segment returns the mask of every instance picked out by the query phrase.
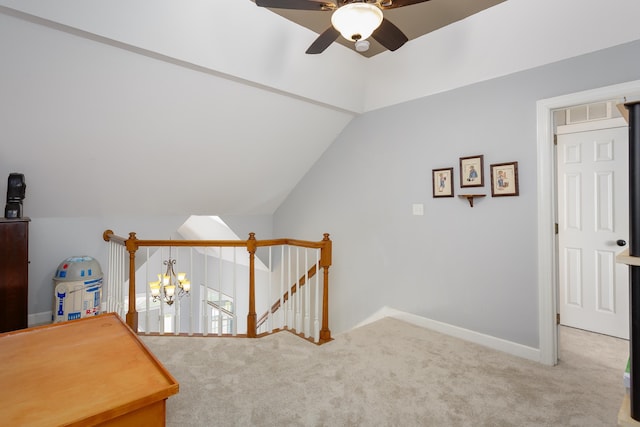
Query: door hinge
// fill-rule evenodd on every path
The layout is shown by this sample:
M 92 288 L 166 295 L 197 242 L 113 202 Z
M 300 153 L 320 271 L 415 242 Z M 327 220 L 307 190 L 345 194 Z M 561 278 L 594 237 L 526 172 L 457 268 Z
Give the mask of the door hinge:
M 559 325 L 560 325 L 560 313 L 557 313 L 556 316 L 556 324 Z
M 554 146 L 557 146 L 558 143 L 557 134 L 554 134 L 553 137 L 553 142 Z
M 559 234 L 559 225 L 560 224 L 556 223 L 555 222 L 554 227 L 555 234 Z

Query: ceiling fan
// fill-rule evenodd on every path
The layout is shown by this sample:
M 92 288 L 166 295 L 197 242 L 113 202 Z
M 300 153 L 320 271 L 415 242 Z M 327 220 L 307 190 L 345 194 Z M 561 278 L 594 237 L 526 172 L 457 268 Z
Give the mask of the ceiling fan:
M 363 51 L 368 49 L 369 43 L 366 39 L 371 37 L 387 49 L 394 52 L 408 41 L 407 36 L 396 26 L 383 16 L 383 10 L 392 9 L 425 2 L 430 0 L 337 0 L 329 1 L 299 0 L 255 0 L 256 6 L 271 8 L 316 11 L 329 11 L 333 12 L 331 19 L 332 25 L 322 33 L 317 38 L 306 51 L 307 54 L 320 54 L 335 41 L 341 35 L 346 39 L 356 43 L 356 50 Z

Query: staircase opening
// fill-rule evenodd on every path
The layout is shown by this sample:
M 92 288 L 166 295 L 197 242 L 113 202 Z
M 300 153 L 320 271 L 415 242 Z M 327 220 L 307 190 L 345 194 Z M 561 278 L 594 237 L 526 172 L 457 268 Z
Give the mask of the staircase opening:
M 106 311 L 116 311 L 136 331 L 147 334 L 226 335 L 251 337 L 286 329 L 315 342 L 325 342 L 331 339 L 328 324 L 328 270 L 331 264 L 331 241 L 326 233 L 321 241 L 307 241 L 287 238 L 258 240 L 252 231 L 247 239 L 240 239 L 219 217 L 205 216 L 191 216 L 169 240 L 141 240 L 132 231 L 127 239 L 116 235 L 107 229 L 102 236 L 110 245 L 107 284 L 103 298 Z M 162 266 L 175 268 L 175 275 L 190 279 L 190 288 L 167 284 L 159 291 L 157 277 L 167 279 Z M 135 295 L 135 300 L 129 301 L 129 295 Z M 261 251 L 264 259 L 257 257 Z

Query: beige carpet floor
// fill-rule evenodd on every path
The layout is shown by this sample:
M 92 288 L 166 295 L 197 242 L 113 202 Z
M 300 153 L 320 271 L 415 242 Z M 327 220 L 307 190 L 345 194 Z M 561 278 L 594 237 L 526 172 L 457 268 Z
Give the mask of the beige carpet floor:
M 499 352 L 394 319 L 387 318 L 336 336 L 334 341 L 317 347 L 285 331 L 257 340 L 225 338 L 163 337 L 142 337 L 144 341 L 180 383 L 180 392 L 167 401 L 167 426 L 475 426 L 573 426 L 580 427 L 615 426 L 624 394 L 622 374 L 628 355 L 628 343 L 623 340 L 569 328 L 561 328 L 560 363 L 553 368 Z

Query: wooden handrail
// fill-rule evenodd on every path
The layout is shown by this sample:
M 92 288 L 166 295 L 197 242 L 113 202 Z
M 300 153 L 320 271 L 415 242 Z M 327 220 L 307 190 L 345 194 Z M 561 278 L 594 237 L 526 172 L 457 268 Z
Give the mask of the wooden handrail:
M 235 314 L 231 312 L 224 308 L 220 307 L 220 305 L 212 301 L 207 301 L 207 305 L 209 305 L 214 308 L 225 314 L 230 317 L 235 318 Z
M 112 230 L 104 230 L 102 239 L 107 242 L 113 242 L 125 246 L 129 254 L 129 295 L 135 295 L 135 254 L 140 247 L 246 247 L 249 254 L 249 308 L 247 318 L 247 337 L 253 338 L 257 337 L 258 320 L 255 310 L 255 253 L 258 247 L 288 245 L 314 249 L 320 249 L 320 266 L 324 271 L 323 283 L 322 326 L 319 339 L 321 343 L 331 341 L 331 334 L 328 325 L 328 292 L 329 282 L 328 271 L 332 261 L 332 243 L 328 233 L 324 233 L 322 241 L 313 242 L 287 238 L 263 240 L 259 241 L 255 239 L 255 233 L 249 233 L 249 237 L 246 241 L 238 240 L 142 240 L 137 238 L 135 232 L 130 232 L 128 238 L 115 235 Z M 126 318 L 126 322 L 134 331 L 138 331 L 138 315 L 135 304 L 135 298 L 130 297 Z M 307 274 L 311 277 L 316 274 L 316 268 L 314 265 Z M 301 287 L 306 280 L 302 277 L 298 282 Z M 294 284 L 288 294 L 292 294 L 296 292 Z
M 130 233 L 130 239 L 115 235 L 112 230 L 106 230 L 103 234 L 104 241 L 113 241 L 126 246 L 127 241 L 132 240 L 134 245 L 138 248 L 143 247 L 191 247 L 208 247 L 212 246 L 229 247 L 246 247 L 248 241 L 238 240 L 150 240 L 146 239 L 144 240 L 136 238 L 136 233 Z M 326 242 L 330 241 L 326 232 L 324 235 L 326 240 L 315 242 L 286 238 L 255 241 L 255 247 L 263 247 L 285 245 L 297 246 L 314 249 L 321 249 L 326 247 Z

